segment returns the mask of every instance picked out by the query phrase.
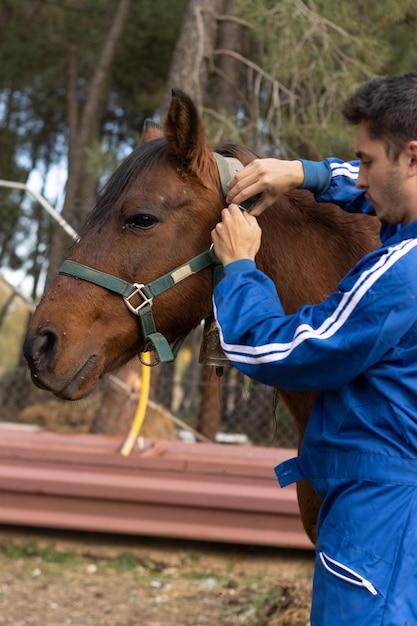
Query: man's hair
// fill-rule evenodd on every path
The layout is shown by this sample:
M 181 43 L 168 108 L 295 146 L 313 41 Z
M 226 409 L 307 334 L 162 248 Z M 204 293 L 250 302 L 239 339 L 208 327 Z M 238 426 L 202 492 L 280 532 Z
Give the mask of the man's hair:
M 412 140 L 417 140 L 417 71 L 401 75 L 375 78 L 365 83 L 347 100 L 342 109 L 342 113 L 346 121 L 351 124 L 357 125 L 363 122 L 367 124 L 369 135 L 374 139 L 382 140 L 385 144 L 387 152 L 393 159 L 397 160 L 406 143 Z

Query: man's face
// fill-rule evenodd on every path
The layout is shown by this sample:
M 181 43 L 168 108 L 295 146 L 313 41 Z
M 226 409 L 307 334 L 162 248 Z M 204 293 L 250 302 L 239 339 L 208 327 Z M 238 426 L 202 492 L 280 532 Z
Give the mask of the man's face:
M 401 153 L 398 159 L 394 160 L 387 154 L 385 144 L 380 140 L 373 139 L 369 136 L 367 124 L 362 123 L 357 126 L 356 139 L 356 153 L 360 160 L 360 168 L 356 186 L 364 190 L 381 222 L 391 224 L 405 224 L 417 218 L 417 205 L 410 195 L 411 187 L 411 179 L 409 175 L 408 158 L 406 150 Z

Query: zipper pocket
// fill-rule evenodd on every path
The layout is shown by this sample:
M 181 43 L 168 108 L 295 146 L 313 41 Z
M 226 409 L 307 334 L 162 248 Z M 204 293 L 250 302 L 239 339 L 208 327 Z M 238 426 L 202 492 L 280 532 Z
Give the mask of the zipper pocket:
M 351 584 L 364 588 L 373 595 L 377 595 L 377 591 L 371 582 L 366 579 L 353 570 L 326 555 L 324 552 L 319 552 L 319 556 L 323 565 L 328 572 L 341 579 Z

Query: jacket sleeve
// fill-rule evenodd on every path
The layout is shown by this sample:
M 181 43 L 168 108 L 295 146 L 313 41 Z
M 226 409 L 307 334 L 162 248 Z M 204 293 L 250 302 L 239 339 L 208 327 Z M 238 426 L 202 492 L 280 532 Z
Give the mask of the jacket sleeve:
M 290 389 L 331 389 L 339 388 L 384 358 L 417 319 L 417 304 L 414 278 L 405 259 L 412 254 L 411 268 L 417 264 L 417 240 L 412 240 L 406 251 L 395 248 L 371 255 L 372 264 L 365 267 L 362 272 L 350 272 L 341 284 L 339 290 L 321 304 L 304 306 L 295 314 L 285 315 L 273 282 L 248 261 L 245 268 L 239 267 L 234 271 L 233 263 L 225 267 L 225 277 L 214 290 L 214 310 L 220 333 L 221 345 L 226 355 L 235 366 L 250 377 L 265 384 Z
M 359 170 L 359 161 L 343 162 L 342 160 L 334 158 L 328 158 L 321 162 L 316 162 L 301 159 L 305 176 L 303 188 L 308 189 L 313 192 L 317 201 L 322 202 L 331 202 L 340 206 L 343 210 L 355 213 L 365 213 L 375 215 L 373 208 L 365 195 L 365 191 L 356 187 L 356 182 Z
M 375 212 L 369 201 L 365 196 L 365 191 L 356 187 L 356 182 L 359 170 L 359 161 L 344 162 L 335 158 L 328 158 L 320 162 L 311 161 L 300 159 L 303 166 L 305 176 L 303 188 L 310 190 L 318 202 L 330 202 L 339 206 L 345 211 L 353 213 L 362 213 L 375 216 Z M 380 233 L 381 241 L 386 241 L 401 229 L 400 225 L 381 224 Z

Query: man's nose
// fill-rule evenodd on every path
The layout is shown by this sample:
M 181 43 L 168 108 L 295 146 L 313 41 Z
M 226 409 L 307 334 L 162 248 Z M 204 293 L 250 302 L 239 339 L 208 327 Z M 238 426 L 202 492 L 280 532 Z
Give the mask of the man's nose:
M 366 189 L 367 187 L 367 180 L 363 173 L 363 171 L 361 167 L 360 166 L 358 176 L 356 182 L 356 184 L 357 188 L 362 189 Z

